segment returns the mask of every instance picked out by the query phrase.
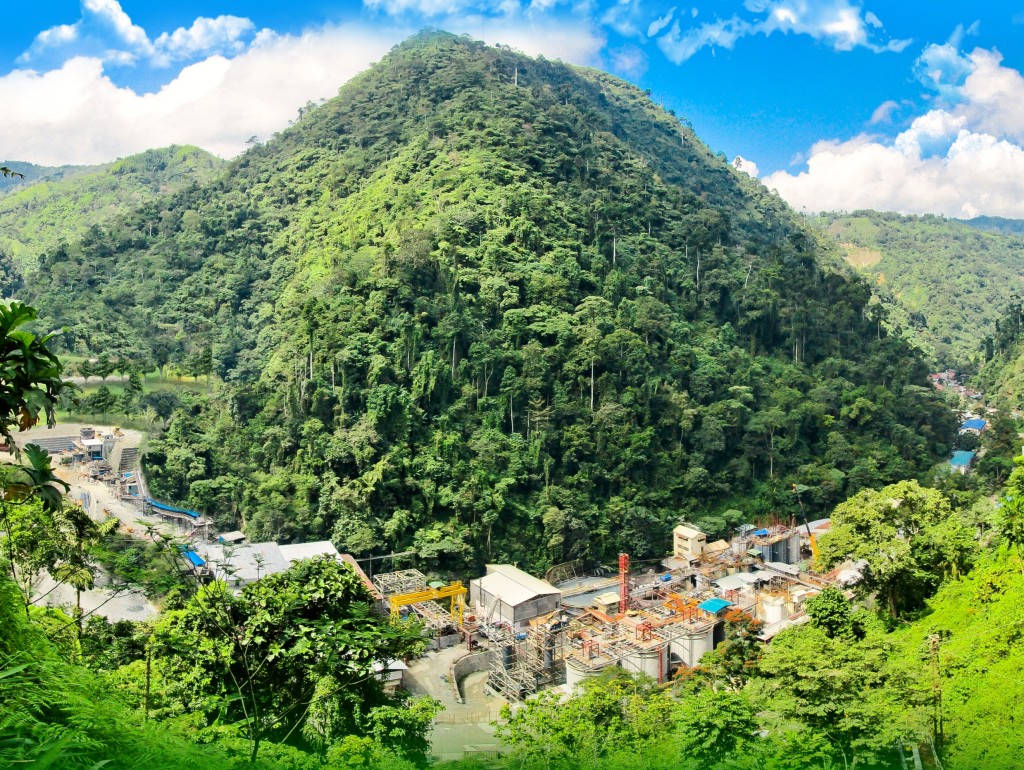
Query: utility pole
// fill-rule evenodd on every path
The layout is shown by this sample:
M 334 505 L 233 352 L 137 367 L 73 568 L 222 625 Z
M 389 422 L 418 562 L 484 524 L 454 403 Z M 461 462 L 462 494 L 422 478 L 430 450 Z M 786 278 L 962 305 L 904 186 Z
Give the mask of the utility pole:
M 146 670 L 146 676 L 144 700 L 144 722 L 148 721 L 148 717 L 150 705 L 151 679 L 151 668 L 152 648 L 151 643 L 147 645 Z
M 928 639 L 932 676 L 933 706 L 933 734 L 938 745 L 942 746 L 944 735 L 944 727 L 942 709 L 942 685 L 939 664 L 939 649 L 941 641 L 940 633 L 930 634 Z

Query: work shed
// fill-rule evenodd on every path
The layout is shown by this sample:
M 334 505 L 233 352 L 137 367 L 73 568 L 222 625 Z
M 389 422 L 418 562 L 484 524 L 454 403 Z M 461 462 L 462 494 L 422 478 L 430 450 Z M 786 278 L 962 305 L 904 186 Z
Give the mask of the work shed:
M 470 581 L 470 599 L 482 623 L 506 623 L 514 629 L 522 629 L 530 619 L 553 612 L 561 608 L 561 592 L 549 583 L 533 576 L 511 565 L 489 564 L 485 575 Z

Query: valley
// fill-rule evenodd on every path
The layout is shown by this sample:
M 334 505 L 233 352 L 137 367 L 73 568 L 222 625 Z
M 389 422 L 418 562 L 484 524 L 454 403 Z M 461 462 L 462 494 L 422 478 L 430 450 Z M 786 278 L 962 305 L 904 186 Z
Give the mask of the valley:
M 1024 319 L 1019 298 L 1024 252 L 1018 220 L 874 212 L 800 214 L 764 183 L 709 148 L 689 123 L 619 76 L 430 29 L 412 36 L 270 137 L 253 136 L 230 161 L 184 143 L 86 167 L 6 162 L 0 205 L 0 419 L 7 441 L 0 515 L 0 762 L 15 766 L 409 770 L 909 768 L 1004 768 L 1018 761 L 1024 533 Z

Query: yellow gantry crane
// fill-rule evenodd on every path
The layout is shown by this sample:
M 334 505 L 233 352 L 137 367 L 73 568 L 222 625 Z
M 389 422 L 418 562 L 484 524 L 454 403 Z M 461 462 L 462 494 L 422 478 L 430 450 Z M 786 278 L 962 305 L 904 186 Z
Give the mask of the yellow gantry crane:
M 454 581 L 448 585 L 438 588 L 429 588 L 422 590 L 392 596 L 388 599 L 392 618 L 398 620 L 401 607 L 417 604 L 423 602 L 450 599 L 450 605 L 449 612 L 458 627 L 462 626 L 465 607 L 465 597 L 467 590 L 460 581 Z

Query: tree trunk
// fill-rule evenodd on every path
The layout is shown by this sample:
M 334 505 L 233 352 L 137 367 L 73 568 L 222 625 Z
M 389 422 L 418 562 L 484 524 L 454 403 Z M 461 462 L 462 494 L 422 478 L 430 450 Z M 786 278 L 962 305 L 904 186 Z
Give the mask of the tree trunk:
M 594 370 L 595 363 L 593 357 L 591 361 L 590 382 L 590 409 L 592 413 L 594 411 L 595 399 Z
M 83 613 L 81 603 L 81 588 L 76 586 L 75 590 L 76 596 L 75 619 L 79 641 L 80 641 L 83 631 L 83 622 L 82 624 Z
M 151 679 L 151 664 L 152 652 L 151 647 L 147 644 L 146 672 L 146 676 L 144 700 L 144 721 L 148 721 L 148 716 L 150 705 Z
M 250 764 L 255 765 L 257 758 L 261 740 L 261 737 L 258 735 L 252 739 L 252 747 L 250 755 Z

